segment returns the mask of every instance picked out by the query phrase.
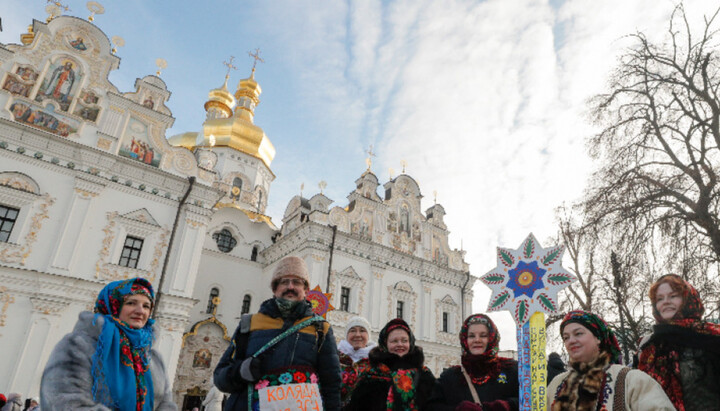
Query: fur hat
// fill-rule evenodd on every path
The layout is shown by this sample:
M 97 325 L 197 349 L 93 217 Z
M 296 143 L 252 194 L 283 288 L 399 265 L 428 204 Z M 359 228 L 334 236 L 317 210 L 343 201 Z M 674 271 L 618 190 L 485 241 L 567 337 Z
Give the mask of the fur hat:
M 369 334 L 370 332 L 370 325 L 368 321 L 368 320 L 361 316 L 355 316 L 351 318 L 350 319 L 346 326 L 346 335 L 347 333 L 352 328 L 358 326 L 364 328 Z
M 306 287 L 309 287 L 310 278 L 307 266 L 303 259 L 295 256 L 287 256 L 279 261 L 278 265 L 276 266 L 272 276 L 271 285 L 272 290 L 275 290 L 280 279 L 286 276 L 295 276 L 301 278 L 305 283 Z

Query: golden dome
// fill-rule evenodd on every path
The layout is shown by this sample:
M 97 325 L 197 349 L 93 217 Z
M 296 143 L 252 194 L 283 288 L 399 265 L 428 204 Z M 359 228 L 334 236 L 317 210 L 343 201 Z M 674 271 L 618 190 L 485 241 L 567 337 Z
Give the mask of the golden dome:
M 208 100 L 204 106 L 205 110 L 209 112 L 214 109 L 221 114 L 221 117 L 230 117 L 232 114 L 236 104 L 236 100 L 227 88 L 227 83 L 230 76 L 226 76 L 225 81 L 222 87 L 210 91 L 208 95 Z M 218 117 L 215 115 L 210 115 L 213 117 Z
M 183 147 L 192 150 L 196 147 L 196 143 L 198 135 L 198 132 L 186 132 L 181 134 L 175 135 L 168 138 L 168 142 L 171 146 L 178 147 Z
M 189 132 L 169 137 L 168 142 L 174 147 L 184 147 L 192 151 L 198 147 L 229 147 L 260 159 L 269 169 L 276 152 L 274 146 L 261 128 L 253 123 L 254 109 L 259 102 L 261 88 L 254 78 L 254 68 L 249 79 L 240 80 L 234 97 L 230 94 L 225 85 L 219 89 L 212 90 L 209 94 L 209 101 L 205 104 L 206 110 L 215 109 L 224 111 L 232 107 L 228 102 L 237 100 L 234 114 L 227 117 L 209 115 L 203 124 L 203 130 L 199 133 Z

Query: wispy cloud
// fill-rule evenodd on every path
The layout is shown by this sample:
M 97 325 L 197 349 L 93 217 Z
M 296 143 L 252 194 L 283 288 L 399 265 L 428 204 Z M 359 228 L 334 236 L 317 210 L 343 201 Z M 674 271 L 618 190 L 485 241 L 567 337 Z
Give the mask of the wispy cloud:
M 438 201 L 446 207 L 452 247 L 459 247 L 462 240 L 473 275 L 481 275 L 495 265 L 495 246 L 515 247 L 532 231 L 544 244 L 555 233 L 553 208 L 580 196 L 592 165 L 585 154 L 585 139 L 593 130 L 585 118 L 586 100 L 606 87 L 607 77 L 621 49 L 629 44 L 623 36 L 641 29 L 654 38 L 662 38 L 667 29 L 666 21 L 676 2 L 669 0 L 583 0 L 551 1 L 523 0 L 401 0 L 389 2 L 380 0 L 316 1 L 314 0 L 260 2 L 212 2 L 216 7 L 197 8 L 194 2 L 177 1 L 171 11 L 156 3 L 106 4 L 107 14 L 95 20 L 104 31 L 126 37 L 129 43 L 121 52 L 121 70 L 112 75 L 121 91 L 130 91 L 133 79 L 154 72 L 153 58 L 166 57 L 171 65 L 163 76 L 174 95 L 169 103 L 177 120 L 175 132 L 198 130 L 203 120 L 202 103 L 209 89 L 220 85 L 224 71 L 220 63 L 231 54 L 238 56 L 239 71 L 232 74 L 234 81 L 249 74 L 245 51 L 260 47 L 266 60 L 256 74 L 264 90 L 255 120 L 272 139 L 278 153 L 273 169 L 277 176 L 270 194 L 270 213 L 278 223 L 290 197 L 298 193 L 301 181 L 306 185 L 305 193 L 315 193 L 317 181 L 328 180 L 326 194 L 341 206 L 364 167 L 363 150 L 374 143 L 378 155 L 373 168 L 384 183 L 389 166 L 399 173 L 401 159 L 408 160 L 407 172 L 418 180 L 425 195 L 425 208 L 432 204 L 432 190 L 438 190 Z M 41 3 L 27 7 L 21 0 L 8 0 L 11 6 L 0 11 L 5 31 L 0 36 L 2 42 L 17 42 L 32 18 L 43 18 Z M 684 2 L 694 21 L 717 7 L 716 0 L 697 0 Z M 503 348 L 514 348 L 514 326 L 509 316 L 497 315 L 502 325 Z M 475 288 L 474 311 L 485 311 L 489 291 L 479 283 Z M 72 7 L 84 11 L 84 1 L 69 0 Z

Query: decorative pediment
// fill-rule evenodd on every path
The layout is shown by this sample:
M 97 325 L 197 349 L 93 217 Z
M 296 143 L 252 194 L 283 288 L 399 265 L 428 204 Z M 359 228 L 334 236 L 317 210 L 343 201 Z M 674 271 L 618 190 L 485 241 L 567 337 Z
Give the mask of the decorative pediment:
M 30 177 L 22 173 L 16 172 L 2 172 L 0 175 L 0 185 L 24 191 L 30 193 L 40 195 L 40 190 L 39 185 Z
M 160 226 L 157 222 L 152 216 L 146 208 L 142 208 L 120 216 L 126 219 L 135 220 L 147 224 L 159 227 Z
M 323 194 L 321 193 L 313 196 L 309 201 L 313 210 L 321 211 L 322 212 L 327 213 L 330 205 L 334 202 L 332 200 Z
M 448 294 L 440 300 L 440 303 L 443 304 L 452 306 L 456 306 L 458 305 L 450 295 Z
M 404 281 L 399 281 L 401 282 L 396 283 L 394 287 L 394 289 L 398 291 L 402 291 L 410 293 L 414 293 L 412 286 L 408 283 Z
M 346 278 L 352 280 L 362 281 L 362 279 L 356 271 L 351 265 L 340 272 L 339 271 L 338 275 Z

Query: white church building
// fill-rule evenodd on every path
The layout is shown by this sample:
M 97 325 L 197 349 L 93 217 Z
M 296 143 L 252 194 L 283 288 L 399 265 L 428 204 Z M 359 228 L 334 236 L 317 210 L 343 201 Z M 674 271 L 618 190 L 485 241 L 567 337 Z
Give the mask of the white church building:
M 178 405 L 194 405 L 208 390 L 213 368 L 226 347 L 242 313 L 256 311 L 263 300 L 271 297 L 270 276 L 277 261 L 290 254 L 303 258 L 311 271 L 311 286 L 332 294 L 330 301 L 335 309 L 327 314 L 338 339 L 345 335 L 344 325 L 351 316 L 362 315 L 370 321 L 373 339 L 388 320 L 399 316 L 409 322 L 425 352 L 427 365 L 436 373 L 459 361 L 460 349 L 457 334 L 463 317 L 470 314 L 475 278 L 470 274 L 464 251 L 449 248 L 443 208 L 440 204 L 421 210 L 421 189 L 412 177 L 404 173 L 382 184 L 368 167 L 349 188 L 348 199 L 337 203 L 320 192 L 310 197 L 271 198 L 275 148 L 253 117 L 262 90 L 252 74 L 230 92 L 227 77 L 221 87 L 211 90 L 204 105 L 207 120 L 194 131 L 169 137 L 165 133 L 175 120 L 166 104 L 171 94 L 163 80 L 154 74 L 136 80 L 134 90 L 119 91 L 107 78 L 120 65 L 106 34 L 87 20 L 62 15 L 47 22 L 35 21 L 17 44 L 0 44 L 0 343 L 4 366 L 0 368 L 0 387 L 7 392 L 20 392 L 26 397 L 38 395 L 41 375 L 53 346 L 74 327 L 79 312 L 92 309 L 98 291 L 110 281 L 137 276 L 148 278 L 160 292 L 156 316 L 158 331 L 155 345 L 165 361 Z M 288 202 L 279 228 L 265 213 L 269 200 Z

